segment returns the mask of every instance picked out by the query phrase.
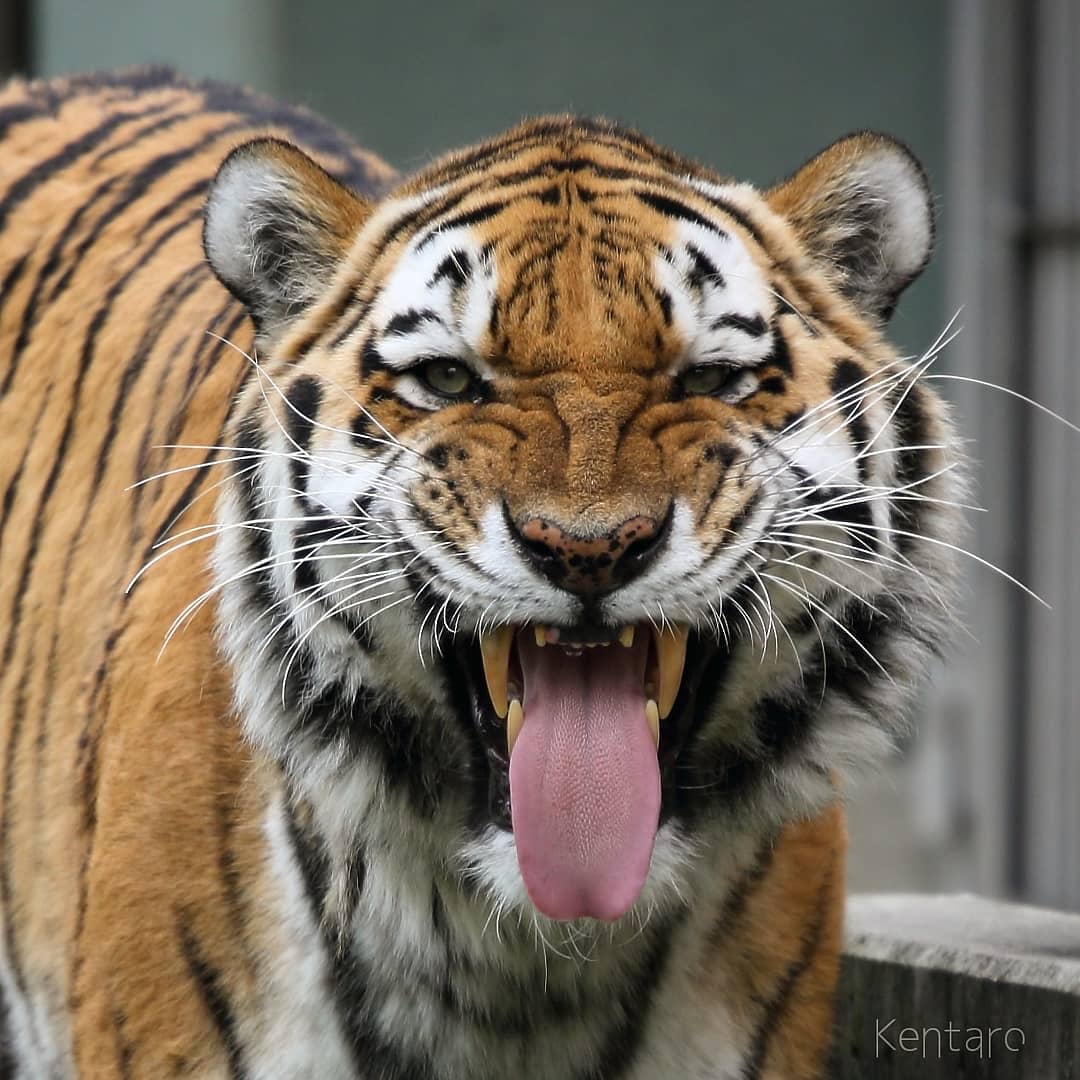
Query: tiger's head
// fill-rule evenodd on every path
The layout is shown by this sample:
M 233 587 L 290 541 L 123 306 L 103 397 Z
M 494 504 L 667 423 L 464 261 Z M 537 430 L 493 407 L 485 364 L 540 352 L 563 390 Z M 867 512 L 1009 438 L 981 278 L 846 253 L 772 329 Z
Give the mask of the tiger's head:
M 929 190 L 920 166 L 902 145 L 874 133 L 841 139 L 771 191 L 728 181 L 612 123 L 559 116 L 525 123 L 496 139 L 440 160 L 374 204 L 353 195 L 295 147 L 269 139 L 240 146 L 221 167 L 209 199 L 204 245 L 216 274 L 249 309 L 258 333 L 257 369 L 233 420 L 234 465 L 215 564 L 222 595 L 220 623 L 246 731 L 312 802 L 332 853 L 347 861 L 351 845 L 431 844 L 451 869 L 487 887 L 503 905 L 529 904 L 553 919 L 618 919 L 636 903 L 684 897 L 725 837 L 765 833 L 834 799 L 840 776 L 886 747 L 916 673 L 943 636 L 955 525 L 952 434 L 942 404 L 920 379 L 933 357 L 899 359 L 881 333 L 899 295 L 927 263 L 933 232 Z

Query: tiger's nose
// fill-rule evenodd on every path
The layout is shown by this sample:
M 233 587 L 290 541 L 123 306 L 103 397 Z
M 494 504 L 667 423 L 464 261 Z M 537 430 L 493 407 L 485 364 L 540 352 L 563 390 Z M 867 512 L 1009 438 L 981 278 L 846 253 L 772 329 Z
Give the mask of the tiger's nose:
M 607 592 L 641 575 L 652 563 L 662 547 L 668 531 L 671 511 L 661 521 L 645 516 L 632 517 L 601 536 L 586 538 L 567 532 L 548 519 L 535 516 L 518 526 L 521 544 L 532 565 L 554 583 L 569 591 L 582 594 Z

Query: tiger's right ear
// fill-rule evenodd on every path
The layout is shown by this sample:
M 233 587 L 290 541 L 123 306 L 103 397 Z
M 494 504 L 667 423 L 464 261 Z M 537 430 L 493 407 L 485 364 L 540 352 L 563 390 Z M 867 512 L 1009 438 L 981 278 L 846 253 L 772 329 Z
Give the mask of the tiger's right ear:
M 260 337 L 277 340 L 292 321 L 323 293 L 370 211 L 370 206 L 292 144 L 272 138 L 262 138 L 238 146 L 223 162 L 210 188 L 204 221 L 203 244 L 209 263 L 221 282 L 248 308 Z

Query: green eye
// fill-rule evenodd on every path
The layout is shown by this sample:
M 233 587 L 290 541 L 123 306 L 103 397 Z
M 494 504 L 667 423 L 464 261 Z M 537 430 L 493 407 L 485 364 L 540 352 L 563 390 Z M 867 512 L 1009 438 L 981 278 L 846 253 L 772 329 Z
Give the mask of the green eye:
M 720 364 L 700 365 L 689 369 L 683 373 L 680 380 L 685 393 L 692 395 L 714 395 L 734 385 L 741 374 L 741 370 L 732 366 Z
M 423 364 L 420 370 L 420 375 L 424 383 L 438 395 L 449 398 L 463 398 L 474 388 L 475 377 L 470 369 L 458 361 L 451 359 L 433 359 Z

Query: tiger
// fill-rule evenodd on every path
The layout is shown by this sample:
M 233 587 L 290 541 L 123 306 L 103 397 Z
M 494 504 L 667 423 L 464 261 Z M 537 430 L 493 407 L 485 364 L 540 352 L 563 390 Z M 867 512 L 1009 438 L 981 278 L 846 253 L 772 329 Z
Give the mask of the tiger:
M 903 357 L 885 336 L 896 301 L 930 258 L 935 226 L 928 178 L 904 144 L 872 131 L 845 136 L 768 189 L 733 180 L 610 120 L 565 114 L 535 118 L 403 176 L 313 114 L 239 88 L 144 69 L 7 85 L 0 99 L 0 430 L 3 485 L 0 836 L 0 970 L 10 1076 L 596 1080 L 821 1078 L 828 1067 L 843 931 L 847 794 L 854 776 L 893 747 L 924 671 L 950 637 L 963 458 L 948 407 L 924 378 L 941 346 Z

